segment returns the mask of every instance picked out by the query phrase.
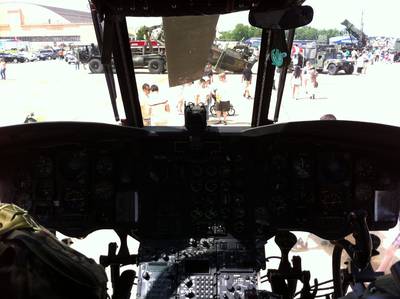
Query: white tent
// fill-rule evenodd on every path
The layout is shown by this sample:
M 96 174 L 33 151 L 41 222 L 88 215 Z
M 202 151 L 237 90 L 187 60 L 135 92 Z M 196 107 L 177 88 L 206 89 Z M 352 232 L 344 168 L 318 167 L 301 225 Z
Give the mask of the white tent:
M 357 44 L 357 40 L 353 38 L 349 38 L 351 37 L 347 35 L 348 36 L 341 36 L 333 37 L 329 39 L 329 44 L 331 45 L 352 44 L 350 43 Z

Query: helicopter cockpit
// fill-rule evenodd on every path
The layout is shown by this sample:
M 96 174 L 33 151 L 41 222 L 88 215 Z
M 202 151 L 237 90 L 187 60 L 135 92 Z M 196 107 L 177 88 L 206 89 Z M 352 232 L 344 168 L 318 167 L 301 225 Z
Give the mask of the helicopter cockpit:
M 13 203 L 26 210 L 43 226 L 72 237 L 81 238 L 98 229 L 114 229 L 122 241 L 119 249 L 110 244 L 108 255 L 100 257 L 100 264 L 111 269 L 113 283 L 119 279 L 121 265 L 138 265 L 136 298 L 291 298 L 315 299 L 324 288 L 317 281 L 311 282 L 307 264 L 295 255 L 291 261 L 288 254 L 298 241 L 292 231 L 306 231 L 330 242 L 334 246 L 332 260 L 333 291 L 325 294 L 325 298 L 342 298 L 350 286 L 362 293 L 367 289 L 364 284 L 374 282 L 381 274 L 371 268 L 371 259 L 380 243 L 370 231 L 392 229 L 398 222 L 400 186 L 399 159 L 400 140 L 392 137 L 400 134 L 400 129 L 393 126 L 363 122 L 335 120 L 277 123 L 295 29 L 312 21 L 313 10 L 298 0 L 272 1 L 240 0 L 196 1 L 167 0 L 162 2 L 149 0 L 126 1 L 92 0 L 90 6 L 115 119 L 119 119 L 113 70 L 115 65 L 125 116 L 121 125 L 73 122 L 33 123 L 0 128 L 0 162 L 1 202 Z M 207 126 L 205 107 L 188 102 L 184 109 L 184 127 L 144 126 L 131 54 L 126 16 L 163 17 L 169 25 L 182 18 L 217 15 L 236 11 L 249 11 L 249 22 L 262 29 L 262 35 L 251 127 Z M 169 64 L 170 82 L 188 83 L 202 71 L 208 56 L 197 53 L 200 61 L 189 65 L 192 73 Z M 273 237 L 281 253 L 278 269 L 266 269 L 265 245 Z M 281 69 L 274 118 L 269 120 L 271 96 L 276 67 Z M 130 252 L 127 243 L 128 235 L 141 242 L 137 253 Z M 168 38 L 175 35 L 166 27 L 166 55 L 175 56 L 174 48 L 168 44 Z M 348 253 L 349 261 L 346 270 L 342 269 L 341 251 Z M 271 290 L 262 290 L 258 287 L 265 278 Z M 397 268 L 393 268 L 394 277 L 398 280 Z M 269 270 L 265 276 L 260 275 L 260 270 Z M 352 233 L 353 240 L 344 239 Z

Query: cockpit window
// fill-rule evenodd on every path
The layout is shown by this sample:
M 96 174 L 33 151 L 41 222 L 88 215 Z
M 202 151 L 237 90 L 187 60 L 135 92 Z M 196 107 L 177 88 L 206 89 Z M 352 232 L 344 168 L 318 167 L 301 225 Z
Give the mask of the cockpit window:
M 142 117 L 144 126 L 184 126 L 184 103 L 203 104 L 207 115 L 207 124 L 213 126 L 251 126 L 254 107 L 261 41 L 261 29 L 251 26 L 248 21 L 248 11 L 217 16 L 215 29 L 201 25 L 193 26 L 198 32 L 182 29 L 188 39 L 173 38 L 168 41 L 163 18 L 127 17 L 128 30 Z M 2 98 L 7 100 L 7 109 L 1 109 L 0 122 L 1 126 L 38 121 L 84 121 L 122 124 L 115 117 L 111 107 L 110 94 L 105 81 L 99 46 L 93 28 L 93 22 L 86 1 L 76 5 L 47 4 L 37 1 L 32 4 L 7 2 L 1 4 L 0 27 L 0 56 L 3 79 L 1 83 Z M 342 20 L 334 24 L 321 21 L 327 14 L 317 1 L 310 1 L 309 5 L 315 7 L 315 19 L 309 26 L 296 30 L 293 44 L 289 45 L 291 61 L 282 84 L 282 98 L 278 102 L 279 84 L 283 69 L 275 68 L 268 119 L 272 122 L 284 122 L 310 120 L 317 120 L 328 114 L 340 120 L 354 120 L 399 125 L 397 109 L 386 109 L 396 105 L 398 63 L 400 55 L 395 29 L 382 30 L 383 25 L 366 19 L 364 29 L 354 15 L 353 6 L 348 8 L 349 12 Z M 126 118 L 117 76 L 113 66 L 116 97 L 116 106 L 121 120 Z M 201 46 L 207 47 L 206 55 L 189 57 L 189 62 L 197 61 L 201 66 L 201 72 L 184 58 L 181 50 L 199 52 Z M 214 30 L 215 34 L 210 44 L 203 38 Z M 195 17 L 188 17 L 193 19 L 192 25 L 200 24 Z M 176 73 L 177 68 L 182 72 Z
M 248 11 L 221 16 L 201 17 L 152 18 L 127 17 L 128 29 L 131 33 L 130 40 L 144 125 L 159 126 L 183 126 L 185 105 L 202 105 L 206 111 L 208 125 L 250 126 L 252 113 L 256 79 L 253 66 L 258 59 L 259 49 L 247 41 L 251 38 L 261 35 L 261 30 L 250 25 L 247 20 Z M 193 23 L 200 23 L 201 25 L 193 27 Z M 178 34 L 186 29 L 188 33 Z M 178 28 L 180 32 L 175 32 Z

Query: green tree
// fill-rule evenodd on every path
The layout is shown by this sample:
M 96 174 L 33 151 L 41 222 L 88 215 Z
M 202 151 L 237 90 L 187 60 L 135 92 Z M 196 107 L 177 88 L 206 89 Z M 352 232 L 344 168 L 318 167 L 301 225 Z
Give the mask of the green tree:
M 139 40 L 143 40 L 147 39 L 145 37 L 146 32 L 150 29 L 146 26 L 142 26 L 137 30 L 136 35 L 136 39 Z
M 222 31 L 224 32 L 220 32 L 220 34 L 219 39 L 222 40 L 233 40 L 232 33 L 231 31 Z
M 241 24 L 237 24 L 233 30 L 221 32 L 220 35 L 219 39 L 224 40 L 232 40 L 239 41 L 253 37 L 257 37 L 261 36 L 261 29 L 247 25 Z
M 322 41 L 325 40 L 329 40 L 329 38 L 336 36 L 343 35 L 343 31 L 341 31 L 337 29 L 318 29 L 308 26 L 307 26 L 296 29 L 295 35 L 295 39 L 298 40 L 318 40 Z
M 318 38 L 318 30 L 309 26 L 303 26 L 305 27 L 297 28 L 296 30 L 294 39 L 299 40 L 317 40 Z
M 321 29 L 323 30 L 319 30 L 319 35 L 323 35 L 327 37 L 329 40 L 329 38 L 342 35 L 342 32 L 340 30 L 336 29 Z

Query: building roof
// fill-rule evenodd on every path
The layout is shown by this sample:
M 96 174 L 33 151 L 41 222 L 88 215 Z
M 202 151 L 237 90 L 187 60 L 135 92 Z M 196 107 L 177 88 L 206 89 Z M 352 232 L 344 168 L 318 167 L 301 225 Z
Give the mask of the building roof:
M 77 23 L 92 24 L 93 20 L 90 12 L 87 12 L 79 10 L 69 9 L 51 6 L 38 4 L 30 2 L 22 2 L 4 1 L 0 1 L 0 4 L 9 4 L 16 5 L 25 4 L 32 5 L 40 7 L 47 9 L 60 16 L 67 20 L 68 22 L 73 23 Z
M 88 12 L 81 11 L 77 10 L 68 9 L 56 7 L 43 5 L 36 5 L 47 9 L 48 9 L 64 18 L 68 21 L 72 23 L 93 23 L 92 18 L 90 13 Z

